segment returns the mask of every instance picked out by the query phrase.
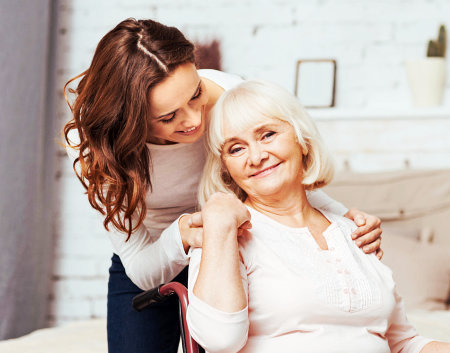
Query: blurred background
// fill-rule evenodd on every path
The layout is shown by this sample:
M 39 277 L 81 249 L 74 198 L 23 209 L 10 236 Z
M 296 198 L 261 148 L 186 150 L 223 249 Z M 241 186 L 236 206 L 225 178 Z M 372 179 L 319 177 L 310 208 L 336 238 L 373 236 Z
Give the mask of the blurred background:
M 298 87 L 329 93 L 323 101 L 313 103 L 324 107 L 309 109 L 336 160 L 337 169 L 342 172 L 389 175 L 393 172 L 424 171 L 450 168 L 450 61 L 438 54 L 430 72 L 419 64 L 426 58 L 429 39 L 437 42 L 440 25 L 450 28 L 450 1 L 446 0 L 212 0 L 144 0 L 0 0 L 0 161 L 1 175 L 0 192 L 0 339 L 16 337 L 42 327 L 57 326 L 71 321 L 105 317 L 108 268 L 112 251 L 100 218 L 91 208 L 61 144 L 60 130 L 72 116 L 63 96 L 63 86 L 71 78 L 87 69 L 97 44 L 103 35 L 125 18 L 153 19 L 178 28 L 202 49 L 205 65 L 248 78 L 258 78 L 274 81 L 294 93 Z M 336 74 L 325 71 L 317 81 L 298 70 L 298 61 L 308 59 L 336 60 Z M 424 88 L 413 100 L 412 90 Z M 436 82 L 429 80 L 437 71 Z M 302 102 L 302 90 L 296 93 Z M 334 104 L 326 100 L 334 95 Z M 432 90 L 436 96 L 427 97 Z

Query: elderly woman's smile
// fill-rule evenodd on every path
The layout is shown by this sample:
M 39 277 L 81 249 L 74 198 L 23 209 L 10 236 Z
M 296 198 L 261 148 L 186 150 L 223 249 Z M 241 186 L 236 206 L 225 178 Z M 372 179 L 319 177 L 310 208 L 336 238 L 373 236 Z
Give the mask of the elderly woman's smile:
M 250 177 L 257 178 L 261 178 L 271 174 L 282 162 L 280 162 L 268 167 L 258 171 L 250 176 Z
M 274 118 L 261 118 L 262 122 L 251 128 L 236 132 L 229 124 L 224 124 L 224 136 L 225 140 L 222 157 L 225 165 L 232 178 L 248 195 L 273 196 L 281 197 L 285 194 L 291 192 L 293 188 L 298 187 L 302 174 L 302 155 L 300 146 L 296 141 L 296 135 L 291 125 L 284 121 Z

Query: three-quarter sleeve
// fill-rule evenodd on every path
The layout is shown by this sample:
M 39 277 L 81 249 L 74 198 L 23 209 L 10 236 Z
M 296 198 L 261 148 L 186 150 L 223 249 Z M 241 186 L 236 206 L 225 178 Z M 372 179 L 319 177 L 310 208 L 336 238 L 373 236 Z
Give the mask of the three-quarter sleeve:
M 309 202 L 314 208 L 319 209 L 343 216 L 348 212 L 348 208 L 341 203 L 333 199 L 327 195 L 324 191 L 320 190 L 307 191 L 307 197 Z
M 386 336 L 392 353 L 419 353 L 425 345 L 432 341 L 432 340 L 419 335 L 415 328 L 409 323 L 407 319 L 403 300 L 396 290 L 394 291 L 395 301 L 395 308 L 389 320 L 390 324 L 386 333 Z
M 199 272 L 202 250 L 198 248 L 191 251 L 188 281 L 189 304 L 187 312 L 187 321 L 191 335 L 200 346 L 210 353 L 238 352 L 246 343 L 248 336 L 249 323 L 248 312 L 248 306 L 237 312 L 226 312 L 219 310 L 204 302 L 193 294 L 193 289 Z M 248 284 L 245 266 L 240 260 L 240 272 L 245 292 L 248 296 Z

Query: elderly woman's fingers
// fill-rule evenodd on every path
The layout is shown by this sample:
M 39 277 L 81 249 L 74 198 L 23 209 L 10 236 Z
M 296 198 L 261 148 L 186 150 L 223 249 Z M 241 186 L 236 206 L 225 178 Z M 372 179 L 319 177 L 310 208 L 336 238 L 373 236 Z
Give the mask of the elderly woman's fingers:
M 250 221 L 246 221 L 245 223 L 241 225 L 242 226 L 238 228 L 237 236 L 247 236 L 248 234 L 248 232 L 246 232 L 252 228 L 252 225 Z
M 219 192 L 215 192 L 209 199 L 202 209 L 202 215 L 204 227 L 206 223 L 216 226 L 215 227 L 223 226 L 227 227 L 232 226 L 236 226 L 236 229 L 243 226 L 246 223 L 250 221 L 251 217 L 250 213 L 247 207 L 233 194 Z M 249 227 L 248 223 L 245 227 Z
M 240 228 L 245 229 L 250 229 L 252 228 L 252 224 L 251 221 L 247 221 L 243 223 L 240 227 Z
M 187 244 L 188 243 L 190 248 L 200 248 L 202 247 L 203 233 L 203 228 L 199 227 L 201 228 L 190 228 L 189 233 L 187 240 Z
M 202 216 L 201 212 L 198 212 L 191 214 L 190 218 L 188 222 L 189 226 L 192 227 L 201 227 L 203 224 Z
M 238 228 L 237 236 L 240 237 L 246 237 L 250 234 L 248 230 L 249 229 Z
M 377 248 L 376 255 L 379 260 L 383 259 L 382 258 L 384 253 L 382 249 L 380 247 L 378 250 Z

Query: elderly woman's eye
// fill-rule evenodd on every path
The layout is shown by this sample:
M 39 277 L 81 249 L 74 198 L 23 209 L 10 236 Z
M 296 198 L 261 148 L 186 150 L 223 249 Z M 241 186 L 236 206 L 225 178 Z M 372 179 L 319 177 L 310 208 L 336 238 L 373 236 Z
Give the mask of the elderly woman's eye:
M 241 147 L 231 147 L 229 150 L 229 154 L 234 155 L 234 154 L 238 154 L 239 152 L 243 150 L 243 148 Z
M 274 131 L 270 131 L 265 133 L 264 133 L 262 137 L 264 139 L 266 139 L 271 137 L 276 134 L 275 133 Z

